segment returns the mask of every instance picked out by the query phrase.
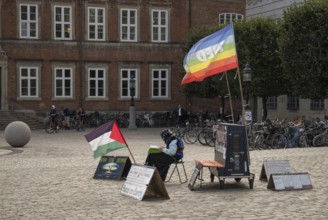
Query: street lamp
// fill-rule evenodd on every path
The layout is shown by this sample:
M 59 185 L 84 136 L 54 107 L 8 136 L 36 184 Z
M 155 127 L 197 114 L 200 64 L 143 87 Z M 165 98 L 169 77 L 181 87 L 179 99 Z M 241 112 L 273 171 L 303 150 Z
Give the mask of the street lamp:
M 244 97 L 245 95 L 246 106 L 248 106 L 249 94 L 249 88 L 251 84 L 252 78 L 252 71 L 248 63 L 247 63 L 244 69 L 243 70 L 243 82 L 245 90 Z
M 137 128 L 136 125 L 136 112 L 134 103 L 135 89 L 136 91 L 135 84 L 136 82 L 135 78 L 135 74 L 133 73 L 131 73 L 130 77 L 129 84 L 131 99 L 131 103 L 129 109 L 129 125 L 128 129 L 129 129 L 133 130 Z
M 134 102 L 135 90 L 135 77 L 133 73 L 131 73 L 129 84 L 130 88 L 131 102 L 131 106 L 134 106 Z
M 244 87 L 245 93 L 244 91 L 245 105 L 245 111 L 244 120 L 247 121 L 252 121 L 252 113 L 248 105 L 249 97 L 249 89 L 251 84 L 252 78 L 252 71 L 248 63 L 245 66 L 244 70 L 243 68 L 243 81 Z

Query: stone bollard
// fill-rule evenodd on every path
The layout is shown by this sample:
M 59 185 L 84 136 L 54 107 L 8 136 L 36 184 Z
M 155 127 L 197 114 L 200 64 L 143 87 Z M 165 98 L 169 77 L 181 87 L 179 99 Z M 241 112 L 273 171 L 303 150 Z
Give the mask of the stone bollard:
M 28 143 L 31 137 L 31 131 L 28 125 L 25 123 L 21 121 L 14 121 L 7 125 L 5 129 L 4 136 L 7 143 L 13 147 L 22 147 Z

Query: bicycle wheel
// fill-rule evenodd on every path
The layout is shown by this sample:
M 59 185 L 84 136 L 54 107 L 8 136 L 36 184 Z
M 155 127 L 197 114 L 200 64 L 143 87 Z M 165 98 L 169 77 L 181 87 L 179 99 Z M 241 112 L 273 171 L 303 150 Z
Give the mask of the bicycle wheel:
M 313 146 L 318 147 L 323 146 L 323 143 L 324 139 L 322 135 L 318 135 L 314 137 L 313 142 Z
M 201 131 L 198 135 L 197 138 L 198 142 L 202 144 L 203 145 L 207 145 L 205 140 L 206 132 L 205 131 Z
M 175 136 L 181 138 L 181 134 L 182 135 L 180 131 L 180 128 L 178 127 L 172 127 L 174 128 L 170 128 L 170 129 Z
M 48 134 L 49 132 L 49 134 L 54 132 L 54 129 L 51 123 L 51 122 L 50 120 L 44 129 Z
M 285 148 L 286 140 L 285 142 L 285 137 L 281 134 L 274 134 L 272 138 L 272 148 L 275 149 Z
M 265 148 L 264 145 L 264 139 L 265 141 L 264 135 L 260 134 L 261 135 L 257 135 L 255 138 L 254 145 L 254 149 L 259 150 L 261 150 Z
M 45 131 L 48 133 L 53 133 L 54 131 L 53 127 L 52 127 L 48 125 L 48 126 L 45 127 Z
M 198 131 L 197 133 L 197 131 L 192 129 L 193 130 L 189 130 L 185 133 L 184 138 L 185 139 L 187 139 L 190 144 L 193 144 L 197 142 Z
M 299 145 L 299 147 L 309 147 L 309 145 L 307 143 L 306 137 L 302 135 L 301 135 L 298 143 Z
M 213 136 L 213 132 L 208 132 L 206 136 L 205 137 L 206 144 L 211 147 L 215 147 L 215 138 Z

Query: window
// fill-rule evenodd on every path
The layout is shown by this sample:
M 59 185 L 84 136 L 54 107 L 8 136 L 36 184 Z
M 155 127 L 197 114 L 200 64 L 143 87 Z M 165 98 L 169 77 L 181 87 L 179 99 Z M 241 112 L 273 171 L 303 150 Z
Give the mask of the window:
M 38 85 L 39 81 L 38 76 L 38 67 L 20 67 L 20 90 L 20 94 L 19 92 L 20 97 L 28 98 L 31 97 L 38 97 L 39 90 Z
M 153 10 L 152 13 L 152 41 L 155 42 L 168 42 L 168 12 L 165 10 Z
M 20 25 L 20 38 L 27 38 L 36 39 L 38 36 L 38 6 L 36 5 L 21 4 L 20 7 L 20 21 L 19 19 Z
M 287 109 L 292 110 L 300 109 L 299 108 L 299 97 L 294 97 L 288 96 L 287 105 Z
M 152 97 L 155 98 L 160 98 L 164 97 L 167 98 L 168 96 L 168 69 L 153 69 L 152 72 Z
M 55 34 L 54 38 L 57 39 L 64 39 L 62 40 L 68 39 L 72 39 L 72 10 L 70 6 L 55 6 L 54 10 L 55 12 L 54 26 L 55 26 L 54 34 Z
M 137 41 L 137 10 L 133 9 L 121 9 L 121 19 L 120 17 L 121 25 L 121 31 L 120 29 L 121 38 L 120 36 L 121 41 Z
M 234 21 L 232 20 L 238 19 L 236 20 L 241 20 L 245 17 L 243 15 L 234 13 L 221 13 L 223 14 L 219 14 L 219 24 L 233 23 L 232 22 Z
M 316 100 L 311 100 L 311 102 L 310 106 L 311 110 L 323 110 L 324 108 L 324 99 L 320 99 Z
M 137 69 L 129 68 L 125 68 L 121 69 L 121 98 L 129 98 L 131 97 L 130 84 L 130 79 L 133 78 L 135 79 L 135 92 L 134 96 L 137 97 L 138 97 L 138 73 L 137 75 L 138 70 Z
M 277 109 L 277 97 L 268 97 L 266 105 L 268 109 Z
M 105 69 L 97 68 L 90 68 L 88 71 L 88 96 L 91 97 L 105 97 Z
M 100 8 L 90 7 L 88 9 L 88 39 L 91 40 L 101 40 L 101 41 L 105 40 L 105 36 L 104 32 L 105 28 L 105 23 L 104 15 L 105 17 L 104 8 Z
M 72 97 L 72 74 L 72 68 L 55 68 L 55 93 L 54 91 L 55 97 Z

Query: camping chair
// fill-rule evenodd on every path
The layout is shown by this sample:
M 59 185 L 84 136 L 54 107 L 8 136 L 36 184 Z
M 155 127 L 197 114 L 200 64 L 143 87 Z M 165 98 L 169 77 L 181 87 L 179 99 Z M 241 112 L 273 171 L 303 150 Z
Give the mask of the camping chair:
M 170 182 L 172 176 L 175 171 L 177 171 L 178 176 L 181 184 L 187 182 L 188 180 L 184 164 L 183 158 L 182 158 L 178 160 L 174 157 L 173 156 L 174 162 L 171 164 L 174 164 L 174 167 L 169 178 L 166 182 Z M 182 165 L 183 170 L 185 177 L 185 181 L 182 181 L 180 174 L 179 168 L 178 166 L 179 164 Z

